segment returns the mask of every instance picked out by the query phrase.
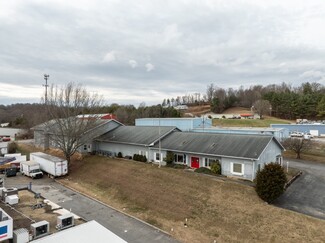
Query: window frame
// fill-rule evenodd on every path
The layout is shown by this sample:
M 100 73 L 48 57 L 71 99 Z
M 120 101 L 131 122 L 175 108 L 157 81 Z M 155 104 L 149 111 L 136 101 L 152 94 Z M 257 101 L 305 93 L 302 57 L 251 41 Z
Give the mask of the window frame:
M 154 152 L 154 161 L 157 162 L 161 162 L 162 160 L 161 161 L 162 154 L 158 152 Z M 157 159 L 157 154 L 159 157 L 158 161 Z
M 186 164 L 186 158 L 185 154 L 183 154 L 175 153 L 174 156 L 174 163 L 182 164 Z M 182 157 L 182 161 L 178 161 L 178 157 L 181 156 Z M 176 160 L 177 157 L 177 162 Z
M 207 168 L 210 168 L 212 163 L 218 161 L 219 161 L 219 160 L 215 158 L 205 157 L 203 161 L 203 166 Z
M 240 175 L 240 176 L 244 175 L 245 169 L 244 171 L 245 165 L 244 163 L 235 162 L 231 162 L 231 173 L 235 175 Z M 234 164 L 239 165 L 241 165 L 241 173 L 237 172 L 234 171 Z

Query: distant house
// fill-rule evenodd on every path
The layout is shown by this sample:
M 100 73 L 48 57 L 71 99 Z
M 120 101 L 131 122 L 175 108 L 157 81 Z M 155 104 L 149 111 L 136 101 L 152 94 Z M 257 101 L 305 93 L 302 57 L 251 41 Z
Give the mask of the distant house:
M 112 119 L 117 120 L 117 119 L 116 115 L 108 113 L 104 113 L 106 114 L 92 114 L 78 115 L 77 117 L 81 119 L 103 119 L 110 120 Z
M 83 145 L 77 150 L 81 153 L 88 153 L 93 151 L 93 139 L 114 129 L 119 126 L 123 126 L 123 124 L 115 120 L 98 119 L 94 122 L 94 126 L 85 132 L 81 134 L 79 138 Z M 35 145 L 40 147 L 44 147 L 44 149 L 51 148 L 57 148 L 56 140 L 53 137 L 57 130 L 58 132 L 58 126 L 55 120 L 50 121 L 33 127 L 34 133 L 34 137 Z M 64 121 L 64 122 L 68 122 L 66 118 Z
M 8 127 L 9 125 L 9 123 L 1 123 L 0 125 L 3 129 L 3 127 Z
M 179 110 L 188 110 L 188 106 L 186 105 L 178 105 L 174 107 L 174 109 Z
M 148 126 L 120 126 L 95 139 L 95 149 L 97 153 L 112 156 L 117 156 L 120 151 L 123 156 L 132 156 L 136 154 L 144 155 L 149 161 L 158 162 L 159 160 L 159 154 L 153 153 L 151 151 L 154 145 L 159 144 L 159 141 L 161 141 L 168 135 L 175 131 L 181 131 L 175 127 L 171 127 L 165 126 L 166 127 Z

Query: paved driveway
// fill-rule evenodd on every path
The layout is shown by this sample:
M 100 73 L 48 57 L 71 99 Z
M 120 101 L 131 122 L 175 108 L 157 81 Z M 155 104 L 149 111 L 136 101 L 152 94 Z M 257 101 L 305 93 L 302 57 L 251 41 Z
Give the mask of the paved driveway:
M 315 217 L 325 219 L 325 164 L 298 160 L 289 160 L 289 166 L 292 167 L 297 168 L 303 171 L 303 173 L 286 191 L 275 203 L 275 205 Z
M 87 220 L 95 220 L 114 233 L 123 239 L 129 242 L 163 242 L 174 243 L 178 242 L 170 237 L 170 236 L 151 226 L 143 222 L 128 216 L 113 209 L 107 206 L 80 194 L 65 187 L 48 178 L 44 178 L 35 180 L 31 180 L 30 178 L 19 175 L 16 177 L 5 178 L 5 187 L 16 187 L 20 188 L 25 186 L 32 182 L 32 190 L 41 193 L 42 196 L 63 207 L 71 211 L 81 217 Z

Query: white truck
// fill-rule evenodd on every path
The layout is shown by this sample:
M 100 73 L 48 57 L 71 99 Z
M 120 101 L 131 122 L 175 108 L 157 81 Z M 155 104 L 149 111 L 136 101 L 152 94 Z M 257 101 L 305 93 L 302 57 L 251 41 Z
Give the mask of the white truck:
M 30 154 L 30 160 L 36 162 L 40 164 L 40 169 L 45 172 L 50 176 L 48 177 L 57 177 L 66 175 L 68 172 L 68 164 L 67 160 L 62 159 L 58 157 L 54 156 L 41 152 L 35 152 Z
M 43 173 L 40 169 L 40 164 L 36 162 L 32 161 L 22 161 L 20 165 L 20 169 L 22 174 L 30 177 L 34 179 L 41 178 L 43 177 Z

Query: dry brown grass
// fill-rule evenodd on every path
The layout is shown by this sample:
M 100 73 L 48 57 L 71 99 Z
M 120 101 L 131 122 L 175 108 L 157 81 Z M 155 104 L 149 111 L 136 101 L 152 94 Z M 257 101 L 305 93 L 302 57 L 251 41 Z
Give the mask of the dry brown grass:
M 81 161 L 73 163 L 71 172 L 68 178 L 60 180 L 64 183 L 81 191 L 85 192 L 110 205 L 155 225 L 170 233 L 176 238 L 183 242 L 226 242 L 324 242 L 325 228 L 325 221 L 313 218 L 266 204 L 258 198 L 253 188 L 230 181 L 224 181 L 181 170 L 169 168 L 158 168 L 151 164 L 94 156 L 90 156 Z M 188 227 L 184 227 L 184 219 L 188 218 Z

